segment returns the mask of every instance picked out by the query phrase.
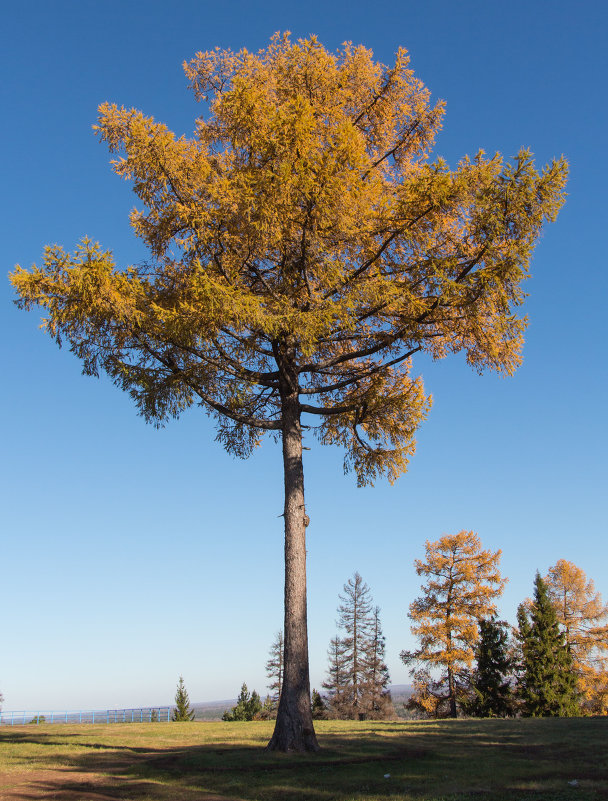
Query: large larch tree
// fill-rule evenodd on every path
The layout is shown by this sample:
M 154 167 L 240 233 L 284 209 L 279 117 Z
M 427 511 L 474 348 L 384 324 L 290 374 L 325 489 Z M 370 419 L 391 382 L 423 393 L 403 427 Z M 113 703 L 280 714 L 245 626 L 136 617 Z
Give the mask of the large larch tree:
M 344 447 L 346 469 L 353 469 L 361 486 L 384 475 L 393 481 L 404 471 L 415 446 L 415 432 L 431 406 L 420 377 L 410 376 L 411 357 L 420 352 L 439 358 L 463 350 L 472 367 L 511 373 L 519 363 L 525 321 L 517 313 L 532 251 L 544 221 L 554 219 L 563 201 L 567 166 L 558 159 L 538 173 L 528 150 L 505 163 L 500 155 L 465 157 L 455 169 L 429 157 L 445 111 L 409 68 L 407 52 L 401 48 L 392 67 L 375 62 L 369 49 L 348 44 L 332 54 L 315 37 L 294 42 L 279 33 L 259 52 L 221 50 L 199 53 L 184 67 L 193 92 L 204 104 L 192 137 L 177 137 L 162 124 L 136 110 L 105 103 L 100 108 L 96 133 L 116 155 L 115 173 L 131 182 L 141 205 L 131 215 L 132 228 L 151 250 L 147 264 L 118 267 L 111 252 L 85 238 L 72 254 L 57 245 L 46 248 L 43 265 L 11 274 L 22 307 L 44 306 L 47 332 L 82 359 L 86 375 L 104 371 L 131 396 L 144 418 L 158 425 L 196 403 L 217 419 L 217 438 L 234 455 L 246 457 L 266 432 L 282 439 L 285 494 L 285 675 L 271 749 L 318 750 L 311 717 L 307 643 L 305 537 L 307 523 L 302 458 L 303 415 L 321 442 Z
M 600 593 L 595 590 L 594 582 L 588 578 L 583 570 L 568 560 L 561 559 L 551 567 L 543 580 L 546 586 L 548 595 L 555 609 L 558 622 L 564 633 L 565 642 L 569 646 L 578 682 L 578 689 L 583 710 L 590 714 L 605 714 L 608 710 L 608 604 L 603 603 Z
M 426 559 L 415 561 L 416 573 L 426 579 L 421 588 L 423 594 L 410 604 L 408 617 L 412 620 L 411 632 L 419 639 L 419 647 L 414 651 L 402 651 L 400 656 L 403 662 L 410 667 L 414 685 L 414 693 L 410 702 L 430 715 L 457 717 L 459 708 L 468 700 L 471 668 L 479 635 L 479 621 L 496 614 L 495 599 L 502 593 L 506 580 L 501 577 L 498 566 L 501 553 L 482 549 L 479 537 L 472 531 L 462 531 L 454 535 L 445 535 L 437 541 L 425 543 Z

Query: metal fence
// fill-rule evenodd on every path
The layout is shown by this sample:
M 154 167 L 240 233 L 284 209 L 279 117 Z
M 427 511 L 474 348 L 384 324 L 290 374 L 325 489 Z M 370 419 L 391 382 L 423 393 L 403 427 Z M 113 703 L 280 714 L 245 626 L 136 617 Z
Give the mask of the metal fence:
M 145 708 L 124 709 L 61 711 L 54 710 L 48 711 L 0 711 L 0 725 L 56 724 L 63 723 L 81 724 L 90 723 L 134 723 L 170 721 L 172 707 L 151 707 Z

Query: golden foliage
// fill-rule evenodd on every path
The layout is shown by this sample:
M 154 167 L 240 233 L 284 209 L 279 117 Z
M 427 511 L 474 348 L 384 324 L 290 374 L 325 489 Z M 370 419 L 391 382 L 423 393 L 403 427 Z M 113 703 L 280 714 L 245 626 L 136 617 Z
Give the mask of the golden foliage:
M 608 604 L 603 604 L 600 593 L 596 592 L 593 580 L 588 580 L 584 571 L 569 561 L 560 559 L 549 571 L 544 580 L 548 589 L 549 596 L 556 610 L 557 618 L 565 633 L 566 642 L 570 647 L 582 697 L 583 709 L 592 714 L 606 714 L 608 710 L 608 623 Z
M 412 652 L 402 652 L 401 657 L 405 664 L 411 666 L 414 683 L 413 705 L 435 716 L 450 703 L 454 715 L 457 701 L 467 686 L 467 675 L 474 658 L 474 647 L 478 639 L 478 622 L 497 613 L 494 600 L 501 595 L 507 580 L 501 577 L 498 567 L 501 551 L 482 550 L 480 538 L 472 531 L 463 530 L 454 535 L 445 535 L 437 541 L 425 543 L 426 552 L 425 560 L 415 560 L 416 573 L 425 577 L 421 595 L 410 604 L 408 616 L 412 622 L 411 631 L 419 640 L 419 648 Z
M 197 120 L 193 137 L 179 137 L 142 112 L 103 103 L 95 132 L 117 156 L 113 170 L 132 184 L 141 206 L 131 214 L 132 229 L 150 248 L 153 264 L 117 269 L 111 253 L 84 239 L 72 255 L 57 246 L 46 249 L 43 266 L 12 273 L 21 307 L 38 304 L 46 309 L 46 330 L 60 342 L 65 339 L 92 375 L 102 368 L 133 397 L 144 417 L 159 424 L 196 401 L 218 418 L 218 436 L 233 453 L 246 456 L 265 430 L 282 430 L 282 401 L 287 387 L 308 399 L 299 410 L 317 416 L 319 439 L 346 448 L 345 469 L 354 469 L 361 485 L 385 473 L 392 481 L 404 470 L 415 447 L 415 432 L 431 406 L 420 379 L 409 377 L 411 355 L 425 351 L 436 359 L 463 349 L 471 366 L 511 373 L 519 363 L 525 321 L 516 315 L 531 254 L 544 220 L 554 220 L 563 201 L 567 167 L 561 158 L 537 173 L 529 152 L 523 149 L 511 163 L 479 153 L 451 170 L 443 160 L 428 161 L 445 110 L 413 74 L 406 51 L 399 49 L 393 67 L 374 62 L 371 51 L 347 43 L 336 53 L 328 52 L 315 37 L 293 43 L 288 34 L 275 35 L 267 48 L 256 53 L 218 50 L 199 54 L 183 67 L 196 97 L 207 105 L 207 116 Z

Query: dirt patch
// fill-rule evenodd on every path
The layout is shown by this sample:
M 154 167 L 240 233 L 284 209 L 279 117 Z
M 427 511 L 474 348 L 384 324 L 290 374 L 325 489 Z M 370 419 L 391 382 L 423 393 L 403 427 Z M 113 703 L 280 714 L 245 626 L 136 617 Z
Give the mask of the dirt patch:
M 52 799 L 52 801 L 135 801 L 139 798 L 156 798 L 160 801 L 216 801 L 240 801 L 227 796 L 181 788 L 172 788 L 154 783 L 126 777 L 105 777 L 95 773 L 58 769 L 36 771 L 4 773 L 0 774 L 0 801 L 36 801 L 40 799 Z
M 116 801 L 122 797 L 116 794 L 108 795 L 103 785 L 103 779 L 94 773 L 80 773 L 58 770 L 51 770 L 29 771 L 20 773 L 0 774 L 0 799 L 25 801 L 31 799 L 48 798 L 57 801 L 74 801 L 78 799 L 89 801 Z

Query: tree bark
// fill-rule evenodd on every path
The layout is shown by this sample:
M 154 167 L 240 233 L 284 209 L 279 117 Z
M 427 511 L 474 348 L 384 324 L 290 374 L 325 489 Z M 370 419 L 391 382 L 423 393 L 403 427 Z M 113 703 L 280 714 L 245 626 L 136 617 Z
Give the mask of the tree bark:
M 282 438 L 285 492 L 284 520 L 285 528 L 284 650 L 284 664 L 283 683 L 274 733 L 266 749 L 287 752 L 319 751 L 319 747 L 314 730 L 311 706 L 308 651 L 306 579 L 306 526 L 308 521 L 305 513 L 302 449 L 301 413 L 294 354 L 287 352 L 281 359 L 280 391 L 282 404 Z

